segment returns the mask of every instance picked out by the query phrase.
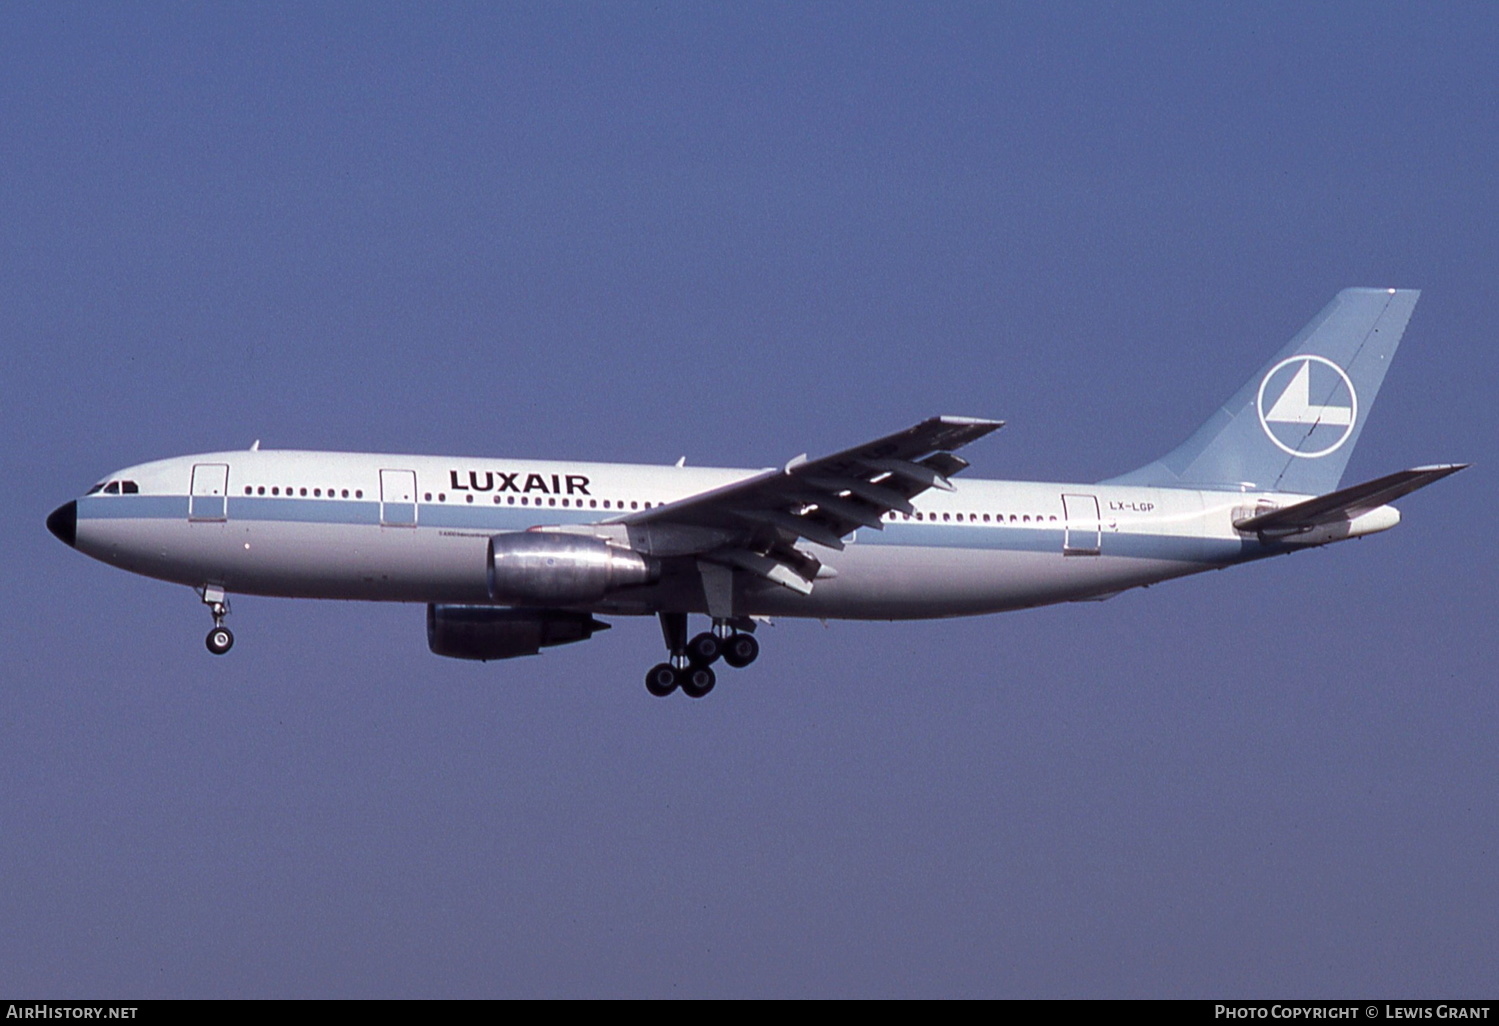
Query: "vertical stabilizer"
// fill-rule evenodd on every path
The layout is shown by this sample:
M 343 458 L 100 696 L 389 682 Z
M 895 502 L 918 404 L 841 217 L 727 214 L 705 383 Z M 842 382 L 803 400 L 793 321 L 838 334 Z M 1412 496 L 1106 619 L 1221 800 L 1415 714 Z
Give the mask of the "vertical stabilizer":
M 1258 489 L 1319 495 L 1336 489 L 1420 294 L 1417 290 L 1352 288 L 1344 290 L 1181 446 L 1155 462 L 1105 483 L 1197 488 Z

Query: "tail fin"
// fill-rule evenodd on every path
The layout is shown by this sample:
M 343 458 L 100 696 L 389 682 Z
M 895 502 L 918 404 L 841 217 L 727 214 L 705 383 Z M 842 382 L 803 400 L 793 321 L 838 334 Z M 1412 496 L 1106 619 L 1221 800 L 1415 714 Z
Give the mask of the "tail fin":
M 1418 290 L 1352 288 L 1343 290 L 1312 321 L 1182 445 L 1157 461 L 1104 483 L 1174 487 L 1238 489 L 1246 485 L 1256 489 L 1318 495 L 1335 491 L 1419 296 Z

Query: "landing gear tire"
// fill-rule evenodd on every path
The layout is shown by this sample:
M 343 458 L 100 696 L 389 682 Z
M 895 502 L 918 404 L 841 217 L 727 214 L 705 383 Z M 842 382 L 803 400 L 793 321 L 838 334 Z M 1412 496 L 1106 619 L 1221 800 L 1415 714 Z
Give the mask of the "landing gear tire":
M 722 641 L 715 635 L 707 631 L 694 637 L 687 646 L 686 654 L 695 666 L 707 667 L 719 659 L 722 651 Z
M 227 628 L 222 626 L 216 626 L 208 634 L 205 641 L 207 649 L 215 655 L 222 655 L 226 653 L 232 648 L 234 641 L 233 633 Z
M 716 682 L 716 676 L 710 667 L 694 665 L 689 667 L 681 675 L 681 688 L 684 694 L 692 698 L 702 698 L 712 691 Z
M 736 668 L 742 668 L 751 664 L 758 656 L 760 647 L 753 635 L 746 633 L 736 633 L 722 643 L 722 652 L 724 661 L 730 666 Z
M 657 664 L 646 674 L 646 688 L 651 695 L 660 698 L 666 697 L 676 690 L 680 683 L 678 671 L 668 663 Z

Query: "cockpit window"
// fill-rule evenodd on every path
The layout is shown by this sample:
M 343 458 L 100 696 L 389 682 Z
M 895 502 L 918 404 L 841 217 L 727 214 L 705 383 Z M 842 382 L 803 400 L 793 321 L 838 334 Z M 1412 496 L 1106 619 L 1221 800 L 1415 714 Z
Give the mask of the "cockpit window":
M 120 494 L 120 484 L 116 480 L 108 483 L 104 490 L 104 494 L 115 495 Z
M 126 480 L 121 482 L 121 490 L 122 494 L 138 494 L 139 490 L 138 484 L 133 481 Z
M 85 494 L 90 495 L 98 494 L 104 490 L 105 486 L 105 482 L 100 482 L 91 487 Z

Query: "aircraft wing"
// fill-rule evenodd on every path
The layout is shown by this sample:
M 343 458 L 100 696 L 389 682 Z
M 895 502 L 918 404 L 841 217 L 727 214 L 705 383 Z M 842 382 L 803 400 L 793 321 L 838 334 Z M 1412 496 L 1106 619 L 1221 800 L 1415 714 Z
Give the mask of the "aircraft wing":
M 1233 522 L 1235 529 L 1275 534 L 1301 531 L 1325 524 L 1349 520 L 1466 468 L 1468 463 L 1420 467 L 1402 471 L 1321 496 Z
M 861 527 L 883 529 L 883 517 L 892 511 L 913 512 L 912 498 L 932 487 L 953 490 L 949 478 L 969 465 L 951 452 L 1003 426 L 1001 421 L 947 416 L 931 418 L 907 429 L 819 459 L 798 456 L 780 470 L 771 469 L 738 482 L 610 521 L 625 525 L 646 550 L 662 555 L 694 555 L 756 574 L 804 594 L 809 592 L 822 564 L 796 545 L 803 541 L 838 550 L 844 549 L 843 537 Z

